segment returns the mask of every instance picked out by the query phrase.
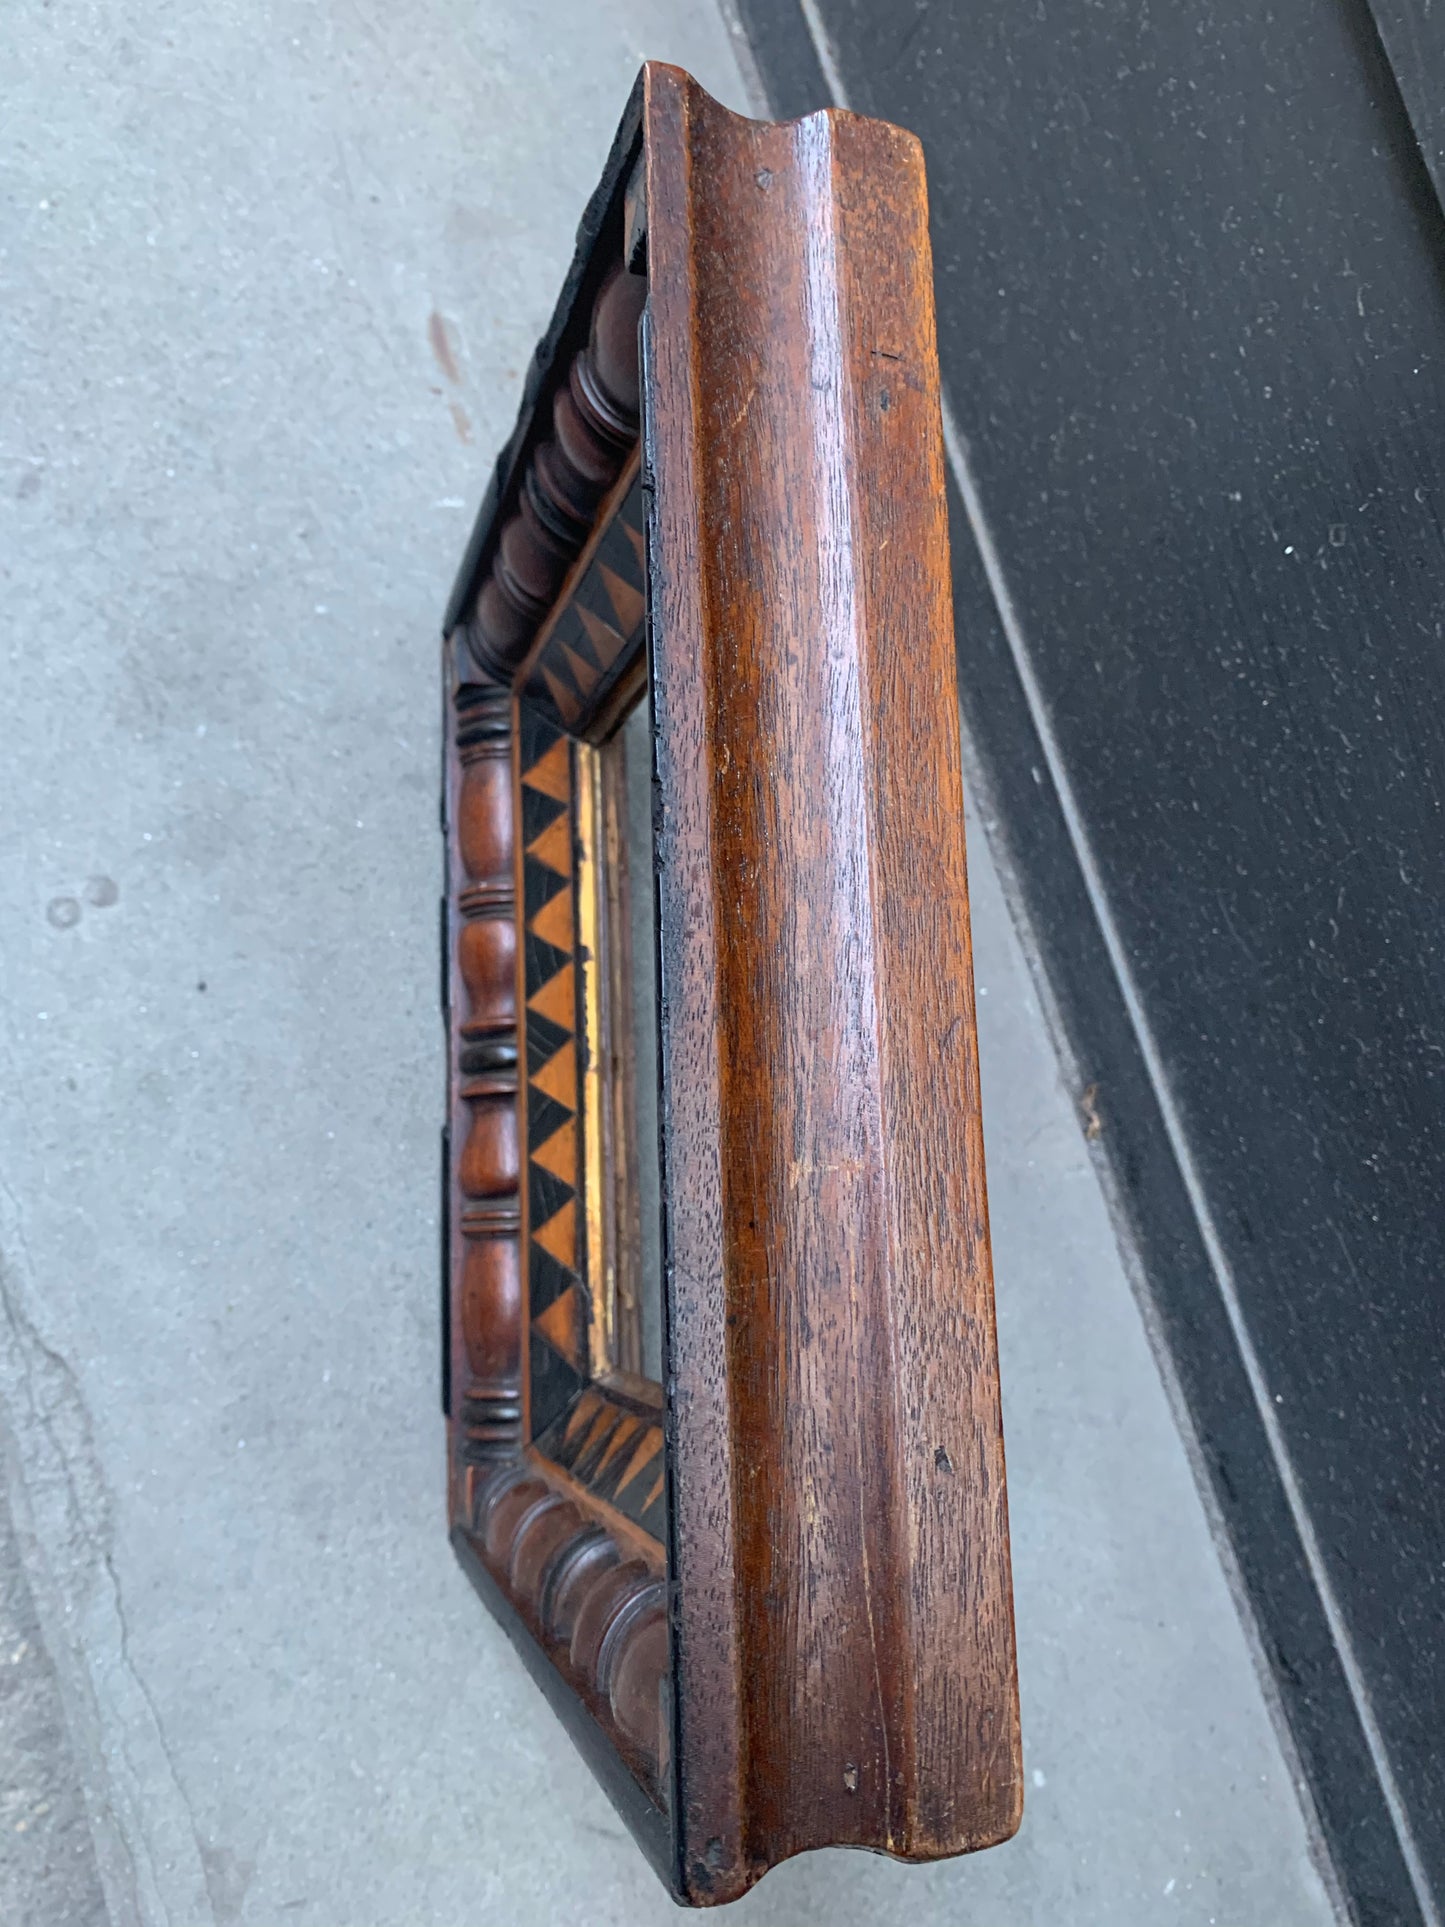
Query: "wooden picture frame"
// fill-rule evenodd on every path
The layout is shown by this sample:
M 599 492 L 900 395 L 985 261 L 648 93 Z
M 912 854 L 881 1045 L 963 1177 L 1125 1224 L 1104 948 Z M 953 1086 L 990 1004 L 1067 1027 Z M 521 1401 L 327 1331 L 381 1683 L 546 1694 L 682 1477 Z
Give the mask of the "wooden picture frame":
M 728 1901 L 791 1853 L 843 1842 L 918 1861 L 990 1845 L 1019 1825 L 1022 1782 L 1000 1410 L 977 1070 L 939 398 L 923 168 L 917 141 L 887 124 L 831 112 L 776 126 L 731 115 L 679 70 L 650 63 L 640 76 L 475 529 L 444 623 L 447 882 L 443 926 L 450 1115 L 444 1157 L 444 1319 L 450 1527 L 457 1552 L 675 1897 L 692 1905 Z M 632 1212 L 638 1145 L 619 1026 L 619 860 L 608 800 L 608 741 L 645 682 L 651 707 L 652 873 L 629 886 L 654 892 L 663 1367 L 657 1383 L 642 1377 Z

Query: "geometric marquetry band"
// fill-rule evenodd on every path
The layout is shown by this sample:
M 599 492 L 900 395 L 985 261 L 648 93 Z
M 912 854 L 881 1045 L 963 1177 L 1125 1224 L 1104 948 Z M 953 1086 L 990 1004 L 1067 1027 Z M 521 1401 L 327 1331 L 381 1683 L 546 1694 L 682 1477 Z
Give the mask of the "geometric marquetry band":
M 586 1381 L 588 1321 L 581 1218 L 580 1017 L 573 747 L 569 738 L 528 705 L 519 705 L 517 749 L 521 796 L 524 933 L 525 1126 L 527 1149 L 528 1311 L 530 1343 L 530 1433 L 537 1439 L 581 1392 Z
M 659 1412 L 638 1402 L 630 1402 L 605 1387 L 592 1385 L 540 1440 L 542 1451 L 598 1499 L 604 1501 L 654 1537 L 661 1539 L 665 1528 L 663 1438 Z
M 525 671 L 524 697 L 569 730 L 585 715 L 607 714 L 611 693 L 626 681 L 640 653 L 645 612 L 645 505 L 640 479 L 632 463 L 633 477 L 615 511 L 601 529 L 584 572 L 541 636 Z

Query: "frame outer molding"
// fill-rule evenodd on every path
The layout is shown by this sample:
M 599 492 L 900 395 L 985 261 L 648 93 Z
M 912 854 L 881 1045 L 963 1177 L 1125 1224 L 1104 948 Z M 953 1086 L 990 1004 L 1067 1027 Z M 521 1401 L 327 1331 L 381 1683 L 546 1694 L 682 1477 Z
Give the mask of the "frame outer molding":
M 774 126 L 732 116 L 676 68 L 645 69 L 649 291 L 646 483 L 651 487 L 652 663 L 660 797 L 659 922 L 673 1603 L 676 1884 L 695 1903 L 734 1898 L 768 1866 L 814 1845 L 851 1843 L 922 1861 L 1006 1839 L 1021 1818 L 1022 1780 L 1002 1442 L 978 1084 L 938 379 L 921 148 L 900 130 L 837 111 Z

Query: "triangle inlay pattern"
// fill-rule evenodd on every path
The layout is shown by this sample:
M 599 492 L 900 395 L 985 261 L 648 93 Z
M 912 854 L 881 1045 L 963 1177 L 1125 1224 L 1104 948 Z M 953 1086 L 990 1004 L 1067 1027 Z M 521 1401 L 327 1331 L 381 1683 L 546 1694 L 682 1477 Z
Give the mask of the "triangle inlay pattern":
M 659 1415 L 633 1406 L 597 1384 L 591 1384 L 566 1413 L 558 1417 L 539 1445 L 545 1456 L 567 1470 L 575 1480 L 646 1531 L 661 1539 L 665 1528 L 664 1440 Z M 565 1328 L 566 1311 L 553 1319 L 560 1333 Z
M 521 798 L 526 1094 L 531 1436 L 539 1438 L 574 1406 L 587 1383 L 588 1304 L 579 1266 L 580 1138 L 574 896 L 573 746 L 548 715 L 524 701 L 519 732 Z
M 614 687 L 633 666 L 644 644 L 646 597 L 645 505 L 639 478 L 600 535 L 569 601 L 561 607 L 532 667 L 526 687 L 526 701 L 568 731 L 602 708 Z M 559 759 L 540 772 L 539 788 L 550 783 L 545 793 L 555 797 Z
M 523 953 L 522 1061 L 525 1065 L 527 1253 L 531 1435 L 542 1453 L 591 1493 L 661 1543 L 666 1531 L 665 1449 L 660 1411 L 622 1392 L 589 1379 L 589 1305 L 583 1259 L 581 1059 L 573 746 L 545 692 L 539 702 L 529 692 L 518 706 L 522 841 L 521 913 Z M 633 535 L 616 528 L 603 540 L 577 593 L 567 645 L 588 666 L 593 696 L 634 659 L 642 628 L 642 544 L 640 507 Z M 586 675 L 569 682 L 569 701 L 582 701 Z M 629 620 L 637 626 L 632 639 L 623 633 Z

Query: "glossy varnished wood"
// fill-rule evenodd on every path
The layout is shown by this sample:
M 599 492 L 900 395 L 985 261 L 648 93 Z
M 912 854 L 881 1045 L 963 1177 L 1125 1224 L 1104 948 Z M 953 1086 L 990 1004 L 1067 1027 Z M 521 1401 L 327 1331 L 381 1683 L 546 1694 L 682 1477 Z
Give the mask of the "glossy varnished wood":
M 895 128 L 835 113 L 774 127 L 731 116 L 676 69 L 651 65 L 634 96 L 456 587 L 448 616 L 446 965 L 451 1047 L 448 1187 L 450 1522 L 458 1552 L 678 1898 L 696 1905 L 731 1900 L 791 1853 L 841 1842 L 921 1860 L 991 1844 L 1018 1825 L 1021 1781 L 1001 1434 L 977 1074 L 937 378 L 923 173 L 918 144 Z M 654 711 L 667 1384 L 636 1380 L 595 1297 L 602 1180 L 593 997 L 609 968 L 596 863 L 596 750 L 640 685 L 645 615 Z M 642 367 L 632 342 L 646 292 Z
M 781 127 L 738 120 L 674 70 L 651 68 L 647 96 L 649 315 L 648 463 L 655 492 L 653 678 L 658 740 L 664 1138 L 671 1357 L 678 1787 L 682 1882 L 696 1899 L 738 1893 L 762 1867 L 806 1847 L 845 1840 L 918 1859 L 990 1844 L 1018 1825 L 1021 1782 L 1001 1430 L 977 1070 L 941 438 L 924 181 L 919 145 L 898 129 L 833 112 Z

